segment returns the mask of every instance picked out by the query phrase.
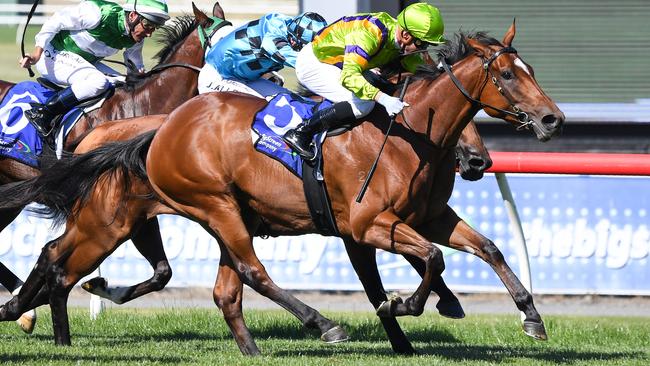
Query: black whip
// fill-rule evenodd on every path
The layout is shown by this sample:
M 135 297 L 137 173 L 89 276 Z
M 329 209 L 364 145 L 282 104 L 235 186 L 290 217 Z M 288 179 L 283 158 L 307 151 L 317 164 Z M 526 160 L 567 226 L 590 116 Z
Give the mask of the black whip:
M 382 152 L 386 143 L 388 137 L 392 126 L 394 122 L 399 113 L 392 117 L 391 117 L 389 125 L 386 132 L 385 137 L 378 154 L 368 174 L 356 199 L 356 203 L 360 203 L 364 196 L 371 179 L 375 171 Z M 410 75 L 406 77 L 400 93 L 399 100 L 403 101 L 404 96 L 411 77 Z

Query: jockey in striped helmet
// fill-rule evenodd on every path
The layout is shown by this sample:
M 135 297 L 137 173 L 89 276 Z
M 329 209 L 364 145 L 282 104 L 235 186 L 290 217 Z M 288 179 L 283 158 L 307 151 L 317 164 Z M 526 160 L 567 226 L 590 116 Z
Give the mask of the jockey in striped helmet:
M 298 55 L 296 62 L 296 72 L 299 82 L 314 92 L 335 103 L 329 108 L 318 111 L 312 118 L 285 134 L 284 141 L 303 157 L 310 159 L 314 156 L 310 143 L 313 135 L 329 128 L 333 128 L 340 124 L 350 123 L 368 114 L 374 107 L 376 102 L 384 106 L 389 115 L 394 116 L 407 105 L 397 98 L 381 92 L 367 81 L 362 74 L 364 71 L 383 66 L 398 60 L 407 71 L 414 72 L 416 67 L 423 62 L 420 51 L 426 49 L 427 45 L 443 43 L 444 24 L 438 9 L 426 3 L 415 3 L 405 8 L 396 19 L 384 12 L 360 14 L 344 17 L 331 24 L 320 32 L 311 43 L 305 46 Z
M 142 52 L 144 39 L 151 36 L 154 30 L 170 18 L 165 0 L 128 0 L 124 6 L 105 0 L 87 0 L 75 5 L 62 9 L 45 22 L 35 38 L 36 48 L 30 55 L 26 55 L 19 61 L 22 68 L 34 65 L 41 75 L 50 81 L 68 87 L 56 93 L 43 104 L 32 103 L 32 109 L 25 111 L 25 115 L 39 133 L 44 137 L 50 134 L 55 128 L 52 124 L 54 117 L 65 112 L 82 101 L 99 95 L 113 85 L 105 74 L 119 74 L 99 61 L 124 49 L 124 59 L 133 63 L 140 72 L 144 71 Z
M 200 93 L 216 91 L 236 91 L 262 97 L 289 91 L 288 90 L 264 78 L 265 74 L 280 70 L 286 66 L 294 68 L 298 51 L 306 44 L 310 42 L 318 32 L 326 26 L 325 18 L 315 13 L 307 12 L 294 17 L 276 13 L 271 13 L 231 30 L 229 34 L 221 35 L 221 39 L 206 51 L 206 63 L 199 75 L 198 88 Z M 223 31 L 224 27 L 218 31 L 212 39 L 213 43 L 218 33 Z

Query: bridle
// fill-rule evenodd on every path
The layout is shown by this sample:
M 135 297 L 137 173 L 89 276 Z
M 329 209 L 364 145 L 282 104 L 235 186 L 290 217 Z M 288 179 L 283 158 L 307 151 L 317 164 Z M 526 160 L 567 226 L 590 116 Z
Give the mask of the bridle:
M 499 85 L 497 79 L 491 71 L 491 65 L 500 55 L 509 53 L 514 54 L 518 54 L 515 48 L 508 46 L 500 49 L 493 54 L 488 59 L 481 57 L 483 62 L 482 67 L 486 72 L 485 80 L 479 94 L 481 94 L 489 78 L 500 93 L 510 105 L 512 111 L 496 107 L 474 98 L 470 95 L 453 73 L 449 64 L 442 58 L 437 67 L 444 70 L 456 87 L 476 109 L 489 108 L 507 115 L 513 116 L 522 123 L 516 129 L 528 128 L 534 122 L 529 119 L 528 114 L 515 105 L 505 93 L 503 88 Z

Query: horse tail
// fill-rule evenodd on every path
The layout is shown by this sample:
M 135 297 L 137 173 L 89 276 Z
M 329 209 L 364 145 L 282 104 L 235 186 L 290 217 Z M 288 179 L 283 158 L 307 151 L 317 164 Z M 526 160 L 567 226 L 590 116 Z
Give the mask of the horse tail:
M 94 188 L 95 183 L 106 173 L 113 175 L 119 172 L 122 174 L 125 193 L 129 189 L 131 174 L 146 181 L 146 154 L 156 131 L 149 131 L 130 140 L 109 143 L 84 154 L 65 156 L 60 160 L 44 169 L 39 176 L 25 181 L 7 184 L 0 187 L 0 197 L 7 197 L 0 201 L 0 209 L 22 207 L 32 202 L 40 203 L 44 206 L 29 209 L 44 217 L 54 219 L 54 227 L 64 223 L 70 215 L 75 215 L 88 199 Z

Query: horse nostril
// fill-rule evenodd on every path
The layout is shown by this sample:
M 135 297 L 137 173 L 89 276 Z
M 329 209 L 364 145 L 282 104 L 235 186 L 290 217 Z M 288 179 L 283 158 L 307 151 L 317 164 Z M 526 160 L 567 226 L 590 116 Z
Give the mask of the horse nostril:
M 482 167 L 485 163 L 483 159 L 479 157 L 471 157 L 468 162 L 469 166 L 474 167 Z
M 551 114 L 547 115 L 545 115 L 541 120 L 542 123 L 548 127 L 551 128 L 557 127 L 561 122 L 561 119 L 558 119 L 555 115 Z

